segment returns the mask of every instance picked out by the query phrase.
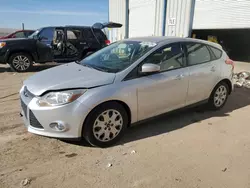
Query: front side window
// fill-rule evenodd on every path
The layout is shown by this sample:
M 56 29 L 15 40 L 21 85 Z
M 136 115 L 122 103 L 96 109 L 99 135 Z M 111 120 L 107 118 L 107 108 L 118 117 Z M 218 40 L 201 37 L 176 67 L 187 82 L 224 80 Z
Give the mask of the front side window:
M 53 39 L 54 33 L 54 29 L 52 28 L 45 28 L 42 30 L 41 31 L 39 34 L 39 37 L 43 40 L 52 41 Z
M 102 49 L 87 57 L 79 63 L 85 66 L 87 66 L 107 72 L 111 72 L 115 73 L 123 70 L 131 65 L 138 59 L 154 47 L 156 46 L 156 43 L 151 42 L 133 41 L 120 41 L 122 42 L 117 42 L 110 45 Z
M 184 66 L 183 55 L 180 43 L 172 43 L 174 44 L 170 44 L 158 50 L 152 54 L 147 57 L 144 61 L 143 64 L 148 63 L 156 64 L 160 66 L 161 70 L 162 71 L 166 71 L 168 70 L 180 68 Z
M 208 49 L 204 44 L 196 43 L 188 43 L 190 44 L 186 44 L 187 50 L 187 57 L 189 65 L 195 65 L 211 61 L 211 58 L 210 53 Z

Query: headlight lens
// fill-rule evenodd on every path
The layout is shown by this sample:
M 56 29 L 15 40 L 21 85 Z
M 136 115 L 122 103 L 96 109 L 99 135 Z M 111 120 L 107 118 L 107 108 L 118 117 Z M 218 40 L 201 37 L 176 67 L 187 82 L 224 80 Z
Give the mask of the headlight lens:
M 0 48 L 4 47 L 6 44 L 6 42 L 0 42 Z
M 86 89 L 80 89 L 76 90 L 72 90 L 56 92 L 52 92 L 48 93 L 41 97 L 38 101 L 38 105 L 41 106 L 54 106 L 66 104 L 74 101 L 82 95 L 82 94 L 86 92 Z

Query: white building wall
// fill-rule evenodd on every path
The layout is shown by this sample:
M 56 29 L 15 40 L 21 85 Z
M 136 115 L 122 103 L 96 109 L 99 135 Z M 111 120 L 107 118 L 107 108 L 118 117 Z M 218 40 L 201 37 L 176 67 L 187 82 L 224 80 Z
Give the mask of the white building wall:
M 128 29 L 128 37 L 147 36 L 163 36 L 163 27 L 165 27 L 165 36 L 178 36 L 185 37 L 189 36 L 189 34 L 192 24 L 191 19 L 192 21 L 192 6 L 195 0 L 137 0 L 128 0 L 128 10 L 126 10 L 126 0 L 109 0 L 109 21 L 118 22 L 124 25 L 121 29 L 113 29 L 110 33 L 110 37 L 111 41 L 114 41 L 124 39 L 126 35 L 126 29 Z M 126 11 L 128 11 L 129 26 L 130 27 L 126 28 Z M 164 5 L 166 1 L 167 3 L 166 18 L 164 18 Z M 163 23 L 165 19 L 165 24 Z
M 250 0 L 196 0 L 195 7 L 195 12 L 194 16 L 193 29 L 217 29 L 246 28 L 250 28 Z
M 126 20 L 126 0 L 109 0 L 109 20 L 110 22 L 114 22 L 121 23 L 123 26 L 121 28 L 117 29 L 109 29 L 109 38 L 111 41 L 112 42 L 119 40 L 121 40 L 125 38 Z
M 165 32 L 165 36 L 171 36 L 184 37 L 188 37 L 190 32 L 191 26 L 192 25 L 190 21 L 192 21 L 192 8 L 194 1 L 195 0 L 168 0 L 167 3 L 166 19 Z

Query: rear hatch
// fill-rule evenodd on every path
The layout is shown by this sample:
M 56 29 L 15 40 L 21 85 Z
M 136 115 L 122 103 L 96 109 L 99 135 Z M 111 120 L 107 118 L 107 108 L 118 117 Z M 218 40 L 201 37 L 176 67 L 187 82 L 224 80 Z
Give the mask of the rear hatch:
M 107 37 L 107 28 L 121 28 L 122 26 L 122 24 L 113 22 L 109 22 L 105 23 L 96 23 L 92 26 L 93 32 L 96 38 L 100 44 L 105 45 L 109 45 L 110 43 L 110 42 Z

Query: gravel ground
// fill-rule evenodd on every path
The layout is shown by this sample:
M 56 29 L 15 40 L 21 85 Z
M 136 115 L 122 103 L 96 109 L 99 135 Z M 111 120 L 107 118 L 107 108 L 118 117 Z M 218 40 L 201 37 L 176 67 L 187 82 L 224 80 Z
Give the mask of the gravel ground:
M 197 108 L 185 110 L 167 115 L 131 128 L 127 132 L 125 136 L 116 146 L 104 149 L 90 147 L 84 142 L 66 142 L 34 135 L 27 132 L 19 115 L 20 109 L 18 97 L 18 92 L 24 79 L 34 73 L 25 73 L 21 74 L 10 72 L 4 66 L 0 66 L 0 184 L 0 188 L 33 187 L 55 188 L 82 187 L 138 187 L 199 188 L 250 188 L 250 166 L 249 162 L 250 156 L 250 115 L 250 90 L 242 88 L 237 88 L 230 97 L 227 104 L 221 111 L 215 112 L 204 111 Z M 236 63 L 236 70 L 250 70 L 250 64 Z M 37 72 L 50 66 L 36 67 Z

